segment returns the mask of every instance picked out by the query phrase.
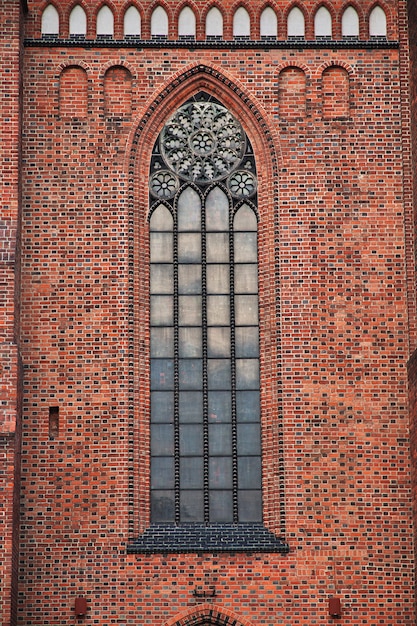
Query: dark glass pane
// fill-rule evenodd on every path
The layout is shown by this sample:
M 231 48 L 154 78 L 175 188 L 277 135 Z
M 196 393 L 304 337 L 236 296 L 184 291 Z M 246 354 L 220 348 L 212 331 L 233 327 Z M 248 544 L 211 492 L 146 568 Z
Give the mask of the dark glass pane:
M 258 326 L 254 327 L 239 327 L 235 328 L 236 354 L 237 357 L 259 357 L 259 337 Z
M 238 484 L 240 489 L 256 489 L 260 487 L 261 483 L 261 462 L 259 457 L 239 457 L 238 462 Z
M 262 494 L 260 489 L 258 490 L 248 490 L 250 491 L 243 490 L 238 492 L 238 500 L 239 522 L 243 523 L 250 522 L 262 522 Z
M 230 290 L 230 286 L 229 275 L 230 272 L 229 265 L 221 264 L 212 264 L 207 266 L 206 273 L 207 271 L 207 294 L 229 294 Z
M 248 262 L 257 263 L 257 234 L 253 232 L 236 232 L 234 235 L 234 259 L 235 263 L 243 263 Z
M 168 423 L 173 422 L 174 416 L 174 392 L 151 392 L 151 420 L 155 423 Z
M 204 522 L 204 503 L 203 492 L 200 490 L 192 490 L 190 491 L 180 491 L 180 521 L 184 523 L 197 522 Z
M 159 205 L 153 212 L 150 221 L 150 231 L 171 231 L 173 228 L 173 219 L 171 214 L 169 210 L 163 205 Z
M 152 294 L 173 294 L 173 264 L 152 264 L 150 268 L 150 290 Z
M 213 457 L 209 459 L 209 483 L 210 489 L 232 489 L 232 459 L 229 457 Z
M 209 455 L 232 455 L 232 439 L 231 424 L 209 424 Z
M 180 459 L 180 485 L 181 489 L 203 489 L 203 461 L 202 457 L 186 457 Z
M 199 327 L 181 327 L 179 330 L 179 357 L 202 357 L 202 329 Z
M 178 270 L 178 285 L 179 293 L 182 294 L 201 293 L 201 265 L 185 264 L 180 264 Z
M 168 456 L 174 454 L 174 428 L 172 424 L 151 424 L 151 456 Z
M 178 261 L 181 263 L 197 263 L 201 262 L 201 233 L 178 233 Z
M 260 434 L 260 425 L 247 423 L 248 424 L 238 424 L 237 431 L 237 449 L 238 455 L 261 455 Z
M 235 322 L 237 326 L 242 326 L 247 325 L 252 326 L 258 324 L 258 299 L 256 295 L 239 295 L 235 297 Z
M 237 420 L 240 422 L 253 422 L 260 419 L 260 396 L 259 391 L 238 391 L 236 395 L 237 415 Z
M 258 359 L 236 359 L 236 385 L 237 389 L 259 389 L 259 366 Z
M 230 327 L 210 327 L 207 332 L 208 354 L 209 357 L 230 357 Z
M 151 459 L 151 489 L 163 489 L 174 488 L 174 457 L 157 457 Z
M 174 378 L 173 374 L 174 368 L 174 364 L 172 359 L 151 359 L 151 390 L 172 390 L 174 387 Z
M 232 491 L 228 490 L 229 491 L 211 491 L 209 495 L 210 517 L 210 523 L 233 523 L 233 496 Z
M 199 195 L 195 190 L 188 186 L 181 194 L 178 200 L 178 231 L 198 231 L 201 227 L 201 200 Z
M 208 386 L 209 390 L 218 389 L 226 390 L 231 388 L 231 364 L 230 359 L 208 359 Z
M 242 205 L 242 207 L 237 211 L 235 215 L 233 224 L 234 230 L 239 231 L 257 231 L 257 221 L 256 216 L 253 210 L 247 205 Z
M 190 424 L 180 424 L 180 456 L 188 456 L 203 455 L 203 429 L 202 425 Z
M 256 294 L 258 290 L 258 280 L 257 265 L 253 264 L 239 264 L 235 266 L 235 270 L 234 289 L 235 293 L 244 294 Z
M 150 247 L 151 263 L 173 263 L 173 234 L 171 233 L 151 232 L 150 239 Z
M 216 391 L 214 392 L 209 392 L 208 397 L 208 414 L 210 422 L 231 423 L 231 392 Z
M 216 187 L 210 191 L 206 199 L 206 231 L 227 231 L 229 228 L 229 204 L 227 196 L 219 187 Z
M 179 362 L 179 385 L 180 389 L 186 389 L 193 390 L 202 389 L 202 359 L 181 359 Z
M 175 509 L 174 505 L 175 499 L 174 492 L 169 490 L 159 490 L 157 491 L 151 491 L 151 516 L 152 522 L 171 522 L 175 520 Z
M 151 308 L 150 317 L 151 325 L 156 326 L 169 326 L 173 324 L 173 296 L 151 296 Z
M 220 263 L 224 262 L 229 263 L 229 233 L 206 233 L 206 257 L 208 263 Z
M 187 423 L 202 423 L 203 419 L 203 396 L 202 392 L 188 391 L 181 391 L 179 394 L 179 416 L 180 422 Z
M 202 301 L 201 296 L 188 296 L 184 295 L 179 297 L 179 324 L 182 326 L 201 326 L 202 320 Z
M 207 297 L 207 320 L 209 326 L 226 326 L 230 324 L 230 300 L 229 296 L 212 296 Z
M 172 327 L 153 327 L 151 330 L 151 357 L 174 357 L 174 333 Z

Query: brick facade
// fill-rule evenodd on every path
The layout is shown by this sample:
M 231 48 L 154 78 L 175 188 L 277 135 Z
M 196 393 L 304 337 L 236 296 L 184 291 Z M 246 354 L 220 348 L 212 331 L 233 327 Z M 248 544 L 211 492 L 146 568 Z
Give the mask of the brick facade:
M 1 433 L 7 455 L 2 474 L 6 520 L 0 604 L 3 625 L 73 624 L 178 626 L 205 625 L 267 626 L 329 623 L 410 626 L 415 623 L 412 488 L 409 423 L 414 412 L 415 356 L 406 367 L 416 348 L 412 152 L 415 111 L 410 105 L 409 60 L 414 84 L 414 48 L 408 49 L 407 12 L 404 0 L 379 2 L 387 21 L 386 37 L 369 37 L 369 18 L 375 2 L 351 3 L 359 17 L 359 36 L 342 37 L 342 12 L 349 5 L 338 0 L 326 4 L 332 19 L 332 39 L 314 38 L 314 16 L 320 4 L 307 0 L 299 4 L 305 19 L 305 39 L 287 38 L 286 23 L 293 4 L 285 2 L 158 3 L 168 12 L 168 37 L 151 35 L 151 15 L 158 2 L 84 1 L 86 35 L 70 36 L 70 14 L 76 2 L 55 0 L 60 32 L 41 35 L 42 15 L 49 2 L 32 0 L 21 18 L 25 36 L 22 67 L 19 71 L 19 2 L 1 3 L 0 16 L 11 29 L 11 38 L 2 40 L 6 81 L 11 86 L 0 93 L 12 123 L 3 122 L 2 187 L 12 190 L 9 205 L 1 195 L 6 249 L 19 258 L 4 258 L 7 310 L 2 357 L 12 360 L 1 382 L 9 418 Z M 149 468 L 149 274 L 148 173 L 155 139 L 171 113 L 200 90 L 214 96 L 239 119 L 253 146 L 258 174 L 261 385 L 263 464 L 263 526 L 236 540 L 226 533 L 214 538 L 210 549 L 174 549 L 172 536 L 155 528 L 150 543 Z M 184 5 L 192 8 L 196 17 L 195 41 L 178 37 L 178 19 Z M 212 5 L 223 14 L 223 38 L 205 39 L 205 19 Z M 141 20 L 141 36 L 123 36 L 123 15 L 129 6 L 137 7 Z M 278 37 L 261 39 L 260 17 L 267 5 L 277 14 Z M 114 13 L 114 36 L 96 36 L 97 14 L 104 4 Z M 233 13 L 244 6 L 250 16 L 250 37 L 233 37 Z M 18 352 L 23 362 L 21 480 L 18 475 L 20 439 L 12 436 L 20 414 Z M 20 547 L 17 555 L 16 512 L 12 503 L 20 481 Z M 341 598 L 341 619 L 328 615 L 330 597 Z M 87 598 L 87 616 L 74 617 L 75 598 Z M 19 245 L 19 184 L 22 191 L 22 250 Z M 13 580 L 13 547 L 18 558 L 19 581 Z M 23 116 L 20 122 L 19 76 L 22 80 Z

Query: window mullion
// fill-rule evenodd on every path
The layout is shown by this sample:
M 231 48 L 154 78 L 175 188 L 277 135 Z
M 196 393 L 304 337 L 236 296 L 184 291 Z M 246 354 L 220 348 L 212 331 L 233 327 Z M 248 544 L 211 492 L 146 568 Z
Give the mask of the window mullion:
M 201 248 L 202 282 L 201 286 L 202 298 L 202 369 L 203 401 L 203 476 L 204 484 L 203 488 L 204 492 L 204 524 L 210 523 L 210 507 L 209 484 L 209 441 L 208 418 L 208 368 L 207 345 L 207 275 L 206 232 L 206 216 L 205 203 L 203 203 L 201 214 Z
M 179 417 L 179 318 L 178 259 L 178 222 L 176 216 L 174 225 L 173 248 L 173 268 L 174 290 L 173 317 L 174 329 L 173 328 L 174 338 L 174 436 L 174 465 L 175 519 L 176 524 L 180 524 L 180 440 Z

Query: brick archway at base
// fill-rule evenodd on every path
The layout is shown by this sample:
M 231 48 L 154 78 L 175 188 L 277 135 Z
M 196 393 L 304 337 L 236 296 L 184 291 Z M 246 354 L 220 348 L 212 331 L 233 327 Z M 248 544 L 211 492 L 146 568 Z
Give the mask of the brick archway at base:
M 238 617 L 227 609 L 211 604 L 202 604 L 197 607 L 193 607 L 166 622 L 164 626 L 252 626 L 251 622 L 245 619 Z

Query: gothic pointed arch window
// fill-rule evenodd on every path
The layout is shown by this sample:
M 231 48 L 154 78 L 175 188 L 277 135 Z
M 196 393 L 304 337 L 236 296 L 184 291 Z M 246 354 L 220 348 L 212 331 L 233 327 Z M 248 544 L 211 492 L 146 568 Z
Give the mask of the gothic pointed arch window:
M 257 180 L 255 160 L 250 142 L 238 120 L 219 101 L 202 92 L 181 106 L 167 121 L 155 144 L 151 161 L 149 192 L 150 257 L 151 473 L 151 523 L 169 523 L 227 524 L 262 523 L 258 285 L 257 248 Z

